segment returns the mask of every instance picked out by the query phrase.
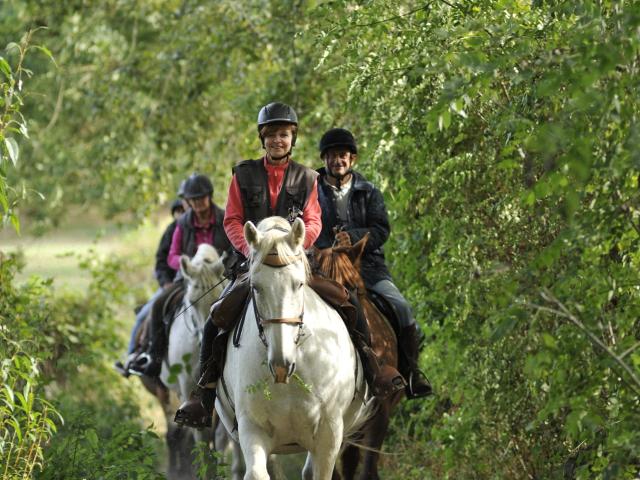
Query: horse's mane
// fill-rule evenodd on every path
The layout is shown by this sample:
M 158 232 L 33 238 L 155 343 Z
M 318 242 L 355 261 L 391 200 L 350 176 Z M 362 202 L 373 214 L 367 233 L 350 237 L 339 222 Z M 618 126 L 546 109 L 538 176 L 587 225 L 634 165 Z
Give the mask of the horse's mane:
M 268 254 L 275 253 L 280 257 L 285 258 L 295 256 L 300 254 L 304 267 L 307 279 L 310 273 L 309 264 L 302 248 L 295 252 L 286 239 L 291 231 L 291 226 L 287 220 L 281 217 L 268 217 L 258 224 L 257 229 L 263 236 L 259 246 L 258 250 L 251 250 L 250 255 L 250 275 L 253 276 L 255 270 L 263 261 Z
M 329 249 L 320 250 L 316 256 L 317 265 L 321 273 L 328 278 L 336 281 L 349 289 L 357 289 L 359 294 L 366 294 L 365 285 L 359 270 L 359 261 L 355 266 L 347 253 L 347 252 L 339 248 L 327 248 Z

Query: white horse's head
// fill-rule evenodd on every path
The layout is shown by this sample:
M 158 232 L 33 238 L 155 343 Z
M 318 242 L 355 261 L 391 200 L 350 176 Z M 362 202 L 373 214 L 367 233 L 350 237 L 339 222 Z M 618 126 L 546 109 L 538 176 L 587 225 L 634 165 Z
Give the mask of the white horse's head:
M 223 259 L 218 254 L 214 247 L 208 244 L 200 244 L 196 253 L 192 259 L 183 254 L 180 259 L 180 266 L 182 274 L 185 280 L 186 287 L 185 300 L 190 304 L 197 302 L 197 306 L 203 306 L 197 309 L 207 312 L 214 300 L 218 298 L 225 286 L 220 283 L 223 277 L 224 271 Z
M 301 219 L 296 219 L 292 226 L 282 217 L 270 217 L 261 221 L 257 228 L 252 222 L 247 222 L 244 227 L 244 235 L 251 249 L 250 260 L 251 293 L 258 327 L 268 351 L 268 364 L 276 383 L 287 383 L 294 372 L 297 352 L 297 346 L 302 326 L 304 310 L 304 290 L 309 274 L 309 266 L 303 248 L 306 227 Z

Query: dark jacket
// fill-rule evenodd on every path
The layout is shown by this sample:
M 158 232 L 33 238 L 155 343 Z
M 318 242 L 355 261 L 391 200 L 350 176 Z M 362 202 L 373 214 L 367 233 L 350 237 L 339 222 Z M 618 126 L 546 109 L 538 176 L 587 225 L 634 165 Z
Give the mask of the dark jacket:
M 193 223 L 193 210 L 189 209 L 177 220 L 182 230 L 182 238 L 181 253 L 193 258 L 197 250 L 197 246 L 195 236 L 195 229 Z M 230 251 L 231 245 L 223 226 L 224 211 L 215 204 L 213 206 L 214 210 L 215 220 L 213 236 L 213 246 L 217 251 L 220 256 L 226 251 Z
M 353 244 L 362 239 L 368 231 L 370 235 L 362 258 L 361 272 L 366 285 L 370 287 L 384 279 L 391 280 L 391 276 L 385 262 L 383 246 L 390 234 L 390 227 L 382 193 L 370 182 L 357 172 L 353 172 L 352 184 L 348 199 L 349 205 L 346 222 L 342 227 L 348 234 Z M 331 247 L 335 238 L 333 230 L 338 224 L 335 202 L 332 190 L 324 181 L 327 172 L 322 167 L 319 171 L 318 192 L 319 201 L 322 211 L 322 231 L 315 245 L 319 248 L 326 248 Z
M 167 259 L 171 245 L 173 235 L 178 221 L 174 221 L 168 225 L 163 234 L 156 252 L 155 276 L 161 288 L 164 285 L 173 281 L 177 272 L 168 265 Z
M 284 176 L 282 187 L 277 199 L 275 209 L 271 210 L 267 172 L 264 166 L 262 158 L 258 160 L 246 160 L 233 167 L 233 173 L 236 177 L 242 196 L 245 221 L 251 221 L 256 224 L 263 219 L 275 215 L 292 220 L 304 211 L 315 183 L 317 176 L 316 172 L 291 160 Z

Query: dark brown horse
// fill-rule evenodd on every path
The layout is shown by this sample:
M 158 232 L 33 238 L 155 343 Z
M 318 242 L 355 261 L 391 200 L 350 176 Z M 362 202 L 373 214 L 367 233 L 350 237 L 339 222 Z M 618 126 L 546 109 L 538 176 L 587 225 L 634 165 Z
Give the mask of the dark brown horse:
M 383 362 L 397 368 L 398 364 L 397 340 L 394 331 L 389 323 L 368 297 L 364 282 L 360 274 L 360 260 L 368 239 L 368 235 L 351 247 L 336 247 L 316 251 L 315 260 L 318 270 L 327 277 L 341 283 L 350 290 L 357 289 L 359 300 L 363 308 L 370 330 L 373 349 Z M 383 442 L 387 432 L 392 411 L 404 395 L 404 391 L 399 391 L 382 400 L 374 399 L 378 404 L 377 413 L 362 427 L 361 438 L 357 443 L 363 447 L 364 462 L 359 479 L 379 479 L 378 470 L 378 461 Z M 354 479 L 361 455 L 361 448 L 349 444 L 341 455 L 342 475 L 345 480 Z M 334 472 L 334 480 L 341 476 Z

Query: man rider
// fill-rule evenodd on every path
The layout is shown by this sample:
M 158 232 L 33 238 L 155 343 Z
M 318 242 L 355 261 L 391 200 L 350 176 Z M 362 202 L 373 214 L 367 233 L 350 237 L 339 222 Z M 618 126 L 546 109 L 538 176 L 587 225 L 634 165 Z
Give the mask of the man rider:
M 190 208 L 184 215 L 180 217 L 172 237 L 171 245 L 167 257 L 167 264 L 179 272 L 181 255 L 194 256 L 200 244 L 207 243 L 213 246 L 220 255 L 229 250 L 231 246 L 223 227 L 224 211 L 213 202 L 213 186 L 208 177 L 202 174 L 194 173 L 186 181 L 184 188 L 184 197 Z M 184 292 L 183 280 L 179 274 L 177 280 L 154 303 L 152 308 L 150 326 L 150 334 L 151 340 L 147 352 L 141 356 L 131 365 L 131 369 L 148 376 L 158 376 L 161 370 L 161 363 L 167 347 L 167 337 L 164 322 L 166 305 L 170 299 L 181 299 Z M 180 303 L 174 300 L 173 304 Z
M 316 242 L 317 248 L 329 248 L 335 243 L 339 246 L 348 246 L 355 243 L 369 233 L 369 237 L 361 261 L 361 272 L 366 287 L 384 298 L 393 308 L 399 323 L 399 333 L 398 344 L 401 356 L 401 372 L 407 381 L 406 393 L 409 399 L 427 396 L 432 393 L 431 386 L 425 376 L 418 368 L 419 341 L 417 325 L 410 306 L 393 282 L 385 261 L 383 245 L 389 237 L 390 229 L 387 213 L 382 194 L 374 185 L 352 169 L 357 160 L 357 144 L 351 132 L 341 128 L 334 128 L 327 131 L 322 137 L 319 144 L 320 155 L 326 167 L 319 169 L 319 200 L 322 211 L 322 231 Z
M 237 251 L 245 257 L 249 255 L 250 250 L 243 233 L 243 225 L 249 220 L 256 224 L 262 219 L 276 215 L 286 218 L 292 223 L 298 215 L 305 222 L 305 239 L 303 245 L 305 249 L 313 245 L 321 229 L 321 214 L 318 202 L 317 173 L 291 160 L 292 150 L 296 142 L 298 127 L 298 118 L 293 108 L 286 104 L 275 102 L 264 106 L 258 113 L 258 133 L 265 155 L 260 159 L 243 161 L 234 167 L 226 208 L 224 226 L 231 242 Z M 215 398 L 215 388 L 220 360 L 214 356 L 213 341 L 217 329 L 211 318 L 207 323 L 201 349 L 201 372 L 200 391 L 181 406 L 176 415 L 176 422 L 196 427 L 200 427 L 209 424 Z M 377 391 L 387 391 L 397 386 L 379 385 Z M 381 375 L 376 379 L 379 383 L 391 381 Z M 378 368 L 375 359 L 366 362 Z M 368 338 L 368 331 L 361 333 L 362 337 Z M 236 289 L 243 288 L 239 280 Z M 375 376 L 373 372 L 370 378 L 372 384 Z M 398 373 L 394 373 L 402 381 Z

